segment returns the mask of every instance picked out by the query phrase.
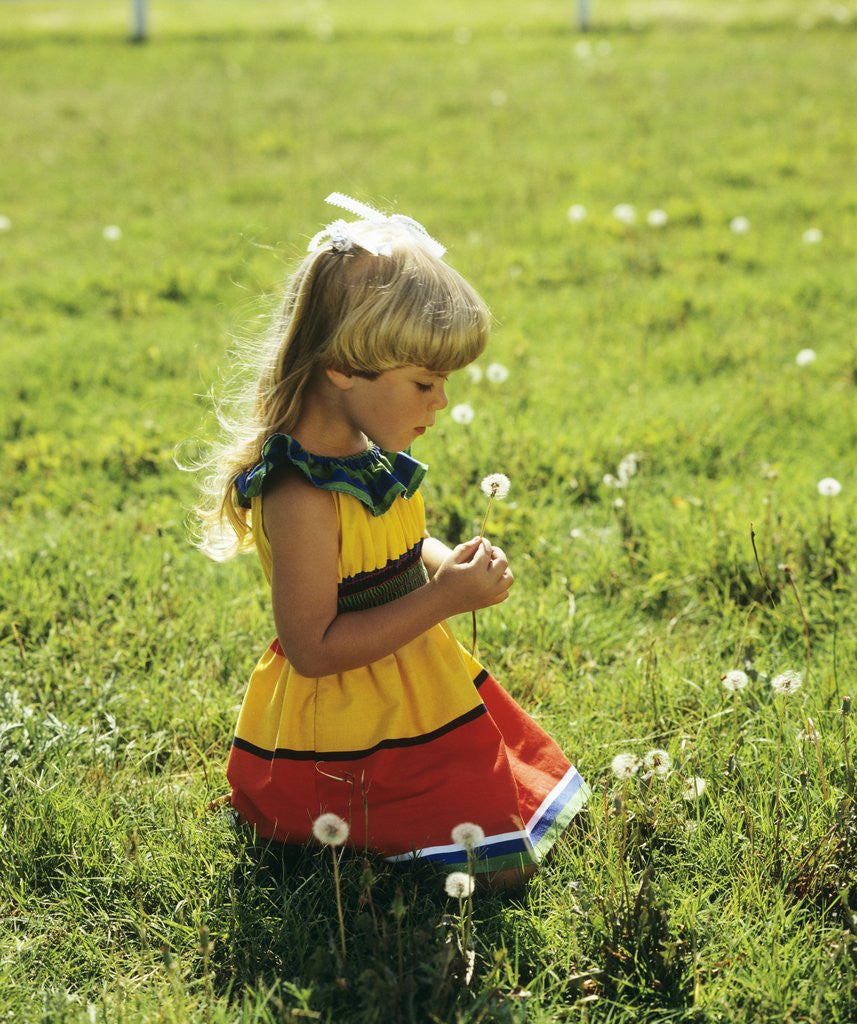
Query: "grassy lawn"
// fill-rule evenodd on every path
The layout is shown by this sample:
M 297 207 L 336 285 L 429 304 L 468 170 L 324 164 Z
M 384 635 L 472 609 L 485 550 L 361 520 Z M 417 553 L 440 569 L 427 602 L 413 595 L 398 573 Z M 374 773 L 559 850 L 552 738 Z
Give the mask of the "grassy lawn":
M 857 189 L 854 184 L 857 3 L 592 0 L 592 31 L 576 33 L 574 2 L 470 1 L 152 2 L 150 43 L 128 45 L 128 3 L 0 1 L 0 469 L 8 491 L 0 516 L 0 1019 L 18 1022 L 488 1022 L 853 1021 L 857 1015 L 857 811 L 854 803 L 855 697 L 857 448 Z M 288 269 L 331 214 L 322 198 L 337 189 L 419 218 L 493 307 L 497 329 L 481 365 L 504 364 L 507 381 L 453 379 L 452 400 L 475 409 L 467 427 L 446 416 L 414 453 L 432 466 L 425 487 L 430 529 L 454 542 L 473 533 L 484 507 L 477 481 L 496 470 L 512 478 L 512 494 L 492 512 L 492 534 L 508 551 L 518 581 L 511 601 L 480 615 L 480 652 L 496 675 L 566 748 L 595 792 L 589 809 L 526 892 L 510 898 L 478 893 L 473 906 L 475 969 L 468 985 L 452 942 L 462 912 L 435 877 L 353 857 L 342 863 L 348 956 L 341 960 L 329 858 L 310 848 L 292 864 L 252 847 L 216 801 L 227 791 L 223 768 L 246 678 L 274 633 L 263 578 L 254 560 L 209 564 L 187 541 L 195 480 L 175 467 L 216 429 L 208 392 L 228 386 L 230 349 L 262 332 Z M 614 756 L 668 750 L 670 773 L 616 778 Z M 632 452 L 639 466 L 624 488 L 603 481 Z M 771 681 L 788 669 L 804 673 L 796 694 L 777 695 Z M 727 691 L 721 677 L 740 668 L 747 688 Z M 829 498 L 816 485 L 828 476 L 843 486 Z

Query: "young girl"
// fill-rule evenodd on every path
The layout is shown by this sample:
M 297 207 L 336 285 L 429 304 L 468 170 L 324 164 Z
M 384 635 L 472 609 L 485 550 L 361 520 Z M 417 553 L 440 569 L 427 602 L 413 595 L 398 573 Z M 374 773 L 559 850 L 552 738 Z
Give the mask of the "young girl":
M 331 811 L 349 823 L 351 845 L 375 849 L 392 861 L 421 857 L 451 870 L 467 865 L 467 850 L 450 838 L 456 824 L 476 822 L 486 835 L 476 850 L 475 870 L 502 886 L 529 876 L 588 796 L 588 788 L 555 743 L 456 640 L 446 619 L 504 601 L 514 580 L 503 551 L 476 536 L 451 550 L 426 532 L 420 486 L 427 468 L 408 452 L 448 403 L 444 386 L 450 373 L 474 361 L 487 343 L 489 313 L 477 293 L 442 260 L 445 249 L 410 217 L 388 216 L 335 192 L 327 201 L 359 216 L 357 221 L 336 220 L 316 236 L 290 284 L 256 383 L 253 415 L 217 453 L 203 517 L 203 547 L 214 556 L 255 548 L 270 586 L 276 635 L 253 671 L 238 721 L 227 770 L 234 807 L 260 836 L 291 844 L 307 841 L 317 816 Z M 231 551 L 222 551 L 223 527 L 231 532 Z

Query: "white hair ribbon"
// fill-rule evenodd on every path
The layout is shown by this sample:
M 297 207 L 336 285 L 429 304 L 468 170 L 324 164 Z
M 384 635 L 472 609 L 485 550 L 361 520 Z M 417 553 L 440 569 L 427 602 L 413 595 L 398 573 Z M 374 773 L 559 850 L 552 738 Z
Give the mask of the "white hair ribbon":
M 327 203 L 344 209 L 370 224 L 392 226 L 404 228 L 417 242 L 438 259 L 442 258 L 446 251 L 445 247 L 430 235 L 422 224 L 410 217 L 400 214 L 386 215 L 372 207 L 342 193 L 334 192 L 325 199 Z M 336 251 L 349 251 L 356 244 L 376 255 L 388 255 L 390 250 L 389 244 L 374 245 L 363 237 L 363 231 L 353 231 L 359 222 L 347 222 L 342 219 L 337 219 L 329 224 L 312 238 L 308 247 L 308 251 L 315 251 L 320 245 L 330 243 Z

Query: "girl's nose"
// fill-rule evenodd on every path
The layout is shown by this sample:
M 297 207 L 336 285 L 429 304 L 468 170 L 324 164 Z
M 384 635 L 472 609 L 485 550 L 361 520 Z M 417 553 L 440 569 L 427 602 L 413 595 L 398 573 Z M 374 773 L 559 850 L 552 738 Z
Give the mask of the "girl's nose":
M 440 392 L 435 401 L 434 404 L 438 409 L 444 409 L 448 404 L 448 398 L 446 394 L 445 389 L 441 388 Z

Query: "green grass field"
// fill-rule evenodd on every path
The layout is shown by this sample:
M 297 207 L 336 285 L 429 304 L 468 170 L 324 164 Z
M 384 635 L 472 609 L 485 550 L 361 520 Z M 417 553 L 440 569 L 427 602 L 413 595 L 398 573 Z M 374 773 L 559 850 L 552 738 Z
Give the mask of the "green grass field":
M 853 770 L 857 735 L 845 697 L 855 693 L 857 258 L 857 3 L 592 0 L 592 31 L 576 33 L 573 2 L 317 0 L 151 3 L 151 42 L 129 46 L 127 3 L 0 1 L 0 467 L 8 495 L 0 510 L 0 1020 L 19 1022 L 468 1022 L 850 1022 L 857 1018 L 857 819 Z M 518 582 L 507 604 L 480 614 L 480 651 L 496 675 L 568 750 L 595 792 L 587 813 L 524 894 L 477 894 L 472 910 L 476 968 L 468 985 L 450 939 L 461 922 L 437 878 L 355 858 L 342 862 L 348 954 L 341 960 L 329 858 L 310 848 L 292 865 L 255 850 L 213 803 L 226 792 L 224 765 L 245 680 L 274 633 L 263 578 L 253 558 L 215 566 L 190 547 L 185 526 L 196 484 L 175 466 L 215 431 L 208 391 L 221 388 L 234 340 L 258 337 L 292 262 L 331 215 L 322 198 L 336 189 L 419 217 L 492 306 L 498 324 L 484 359 L 509 368 L 505 383 L 454 378 L 451 399 L 475 409 L 467 427 L 446 416 L 414 453 L 432 466 L 425 490 L 431 530 L 453 542 L 472 534 L 484 509 L 478 479 L 505 471 L 514 490 L 492 515 L 491 533 L 508 551 Z M 614 778 L 611 759 L 661 747 L 672 757 L 668 776 Z M 603 482 L 632 451 L 640 466 L 623 489 Z M 770 681 L 790 668 L 805 673 L 797 693 L 777 696 Z M 748 672 L 748 688 L 729 693 L 720 678 L 734 668 Z M 698 801 L 682 798 L 694 777 L 707 784 Z M 843 484 L 835 498 L 817 492 L 826 476 Z M 633 205 L 633 224 L 614 217 L 617 204 Z

